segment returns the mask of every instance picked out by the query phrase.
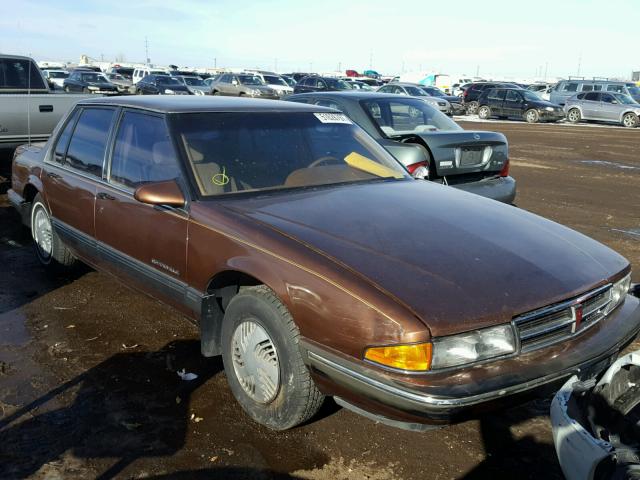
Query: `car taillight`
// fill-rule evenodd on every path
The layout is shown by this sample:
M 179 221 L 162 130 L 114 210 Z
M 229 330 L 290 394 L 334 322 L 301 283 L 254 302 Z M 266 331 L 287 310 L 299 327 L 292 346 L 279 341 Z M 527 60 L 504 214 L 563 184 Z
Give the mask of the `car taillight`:
M 466 98 L 468 94 L 468 90 L 469 90 L 468 88 L 464 90 L 463 93 L 463 97 Z
M 429 179 L 429 164 L 426 160 L 409 165 L 406 167 L 409 172 L 414 178 L 419 179 Z
M 500 177 L 507 177 L 509 174 L 510 163 L 509 159 L 507 159 L 504 165 L 499 174 Z

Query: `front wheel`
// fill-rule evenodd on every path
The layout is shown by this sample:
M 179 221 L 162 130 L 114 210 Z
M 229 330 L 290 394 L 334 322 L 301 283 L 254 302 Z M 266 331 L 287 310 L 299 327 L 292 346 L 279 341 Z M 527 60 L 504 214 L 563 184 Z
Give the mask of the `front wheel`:
M 52 226 L 51 219 L 47 208 L 40 194 L 37 194 L 33 201 L 31 212 L 31 231 L 34 242 L 37 257 L 41 264 L 52 267 L 61 266 L 70 267 L 76 263 L 76 259 L 70 251 L 58 236 Z
M 484 119 L 489 119 L 491 116 L 491 111 L 490 107 L 486 106 L 481 106 L 478 111 L 478 114 L 479 118 Z
M 222 351 L 225 373 L 232 392 L 239 404 L 254 421 L 275 430 L 286 430 L 307 421 L 319 410 L 324 398 L 315 385 L 302 359 L 298 344 L 300 333 L 289 312 L 272 290 L 265 286 L 244 288 L 231 300 L 226 310 L 222 330 Z
M 624 114 L 622 121 L 622 125 L 625 127 L 629 128 L 633 128 L 637 126 L 638 124 L 638 116 L 631 112 Z
M 537 123 L 539 120 L 539 114 L 536 110 L 532 109 L 529 110 L 525 112 L 525 120 L 529 123 Z
M 581 115 L 580 111 L 576 108 L 571 108 L 573 109 L 570 109 L 567 115 L 567 119 L 572 123 L 579 123 L 581 120 Z

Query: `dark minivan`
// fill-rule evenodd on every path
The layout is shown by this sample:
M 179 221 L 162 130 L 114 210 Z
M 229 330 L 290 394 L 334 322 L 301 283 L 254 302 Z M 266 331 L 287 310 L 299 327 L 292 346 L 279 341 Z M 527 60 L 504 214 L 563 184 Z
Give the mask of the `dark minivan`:
M 565 115 L 561 106 L 544 100 L 533 92 L 519 88 L 495 88 L 483 92 L 478 99 L 478 116 L 482 119 L 487 119 L 491 117 L 512 118 L 516 118 L 523 119 L 530 123 L 536 123 L 540 121 L 557 121 L 563 119 Z
M 332 91 L 351 90 L 352 88 L 348 83 L 340 79 L 329 77 L 323 77 L 313 75 L 315 76 L 309 76 L 302 79 L 294 86 L 294 93 L 306 93 L 322 91 Z

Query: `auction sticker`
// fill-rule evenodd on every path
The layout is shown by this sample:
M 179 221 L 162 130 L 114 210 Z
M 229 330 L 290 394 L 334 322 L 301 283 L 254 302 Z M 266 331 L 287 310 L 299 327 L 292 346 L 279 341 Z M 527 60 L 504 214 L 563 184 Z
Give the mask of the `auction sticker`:
M 340 113 L 314 113 L 315 116 L 323 123 L 352 124 L 351 120 L 345 115 Z

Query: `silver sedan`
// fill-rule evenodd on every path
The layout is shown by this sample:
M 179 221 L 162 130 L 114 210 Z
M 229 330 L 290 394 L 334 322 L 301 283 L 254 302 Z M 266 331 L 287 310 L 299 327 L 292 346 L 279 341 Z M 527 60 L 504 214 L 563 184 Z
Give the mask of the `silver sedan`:
M 629 96 L 621 93 L 616 93 L 592 91 L 593 92 L 583 92 L 575 95 L 566 101 L 564 108 L 567 119 L 572 123 L 578 123 L 583 120 L 592 120 L 617 123 L 629 128 L 635 127 L 639 125 L 640 112 L 640 104 Z

